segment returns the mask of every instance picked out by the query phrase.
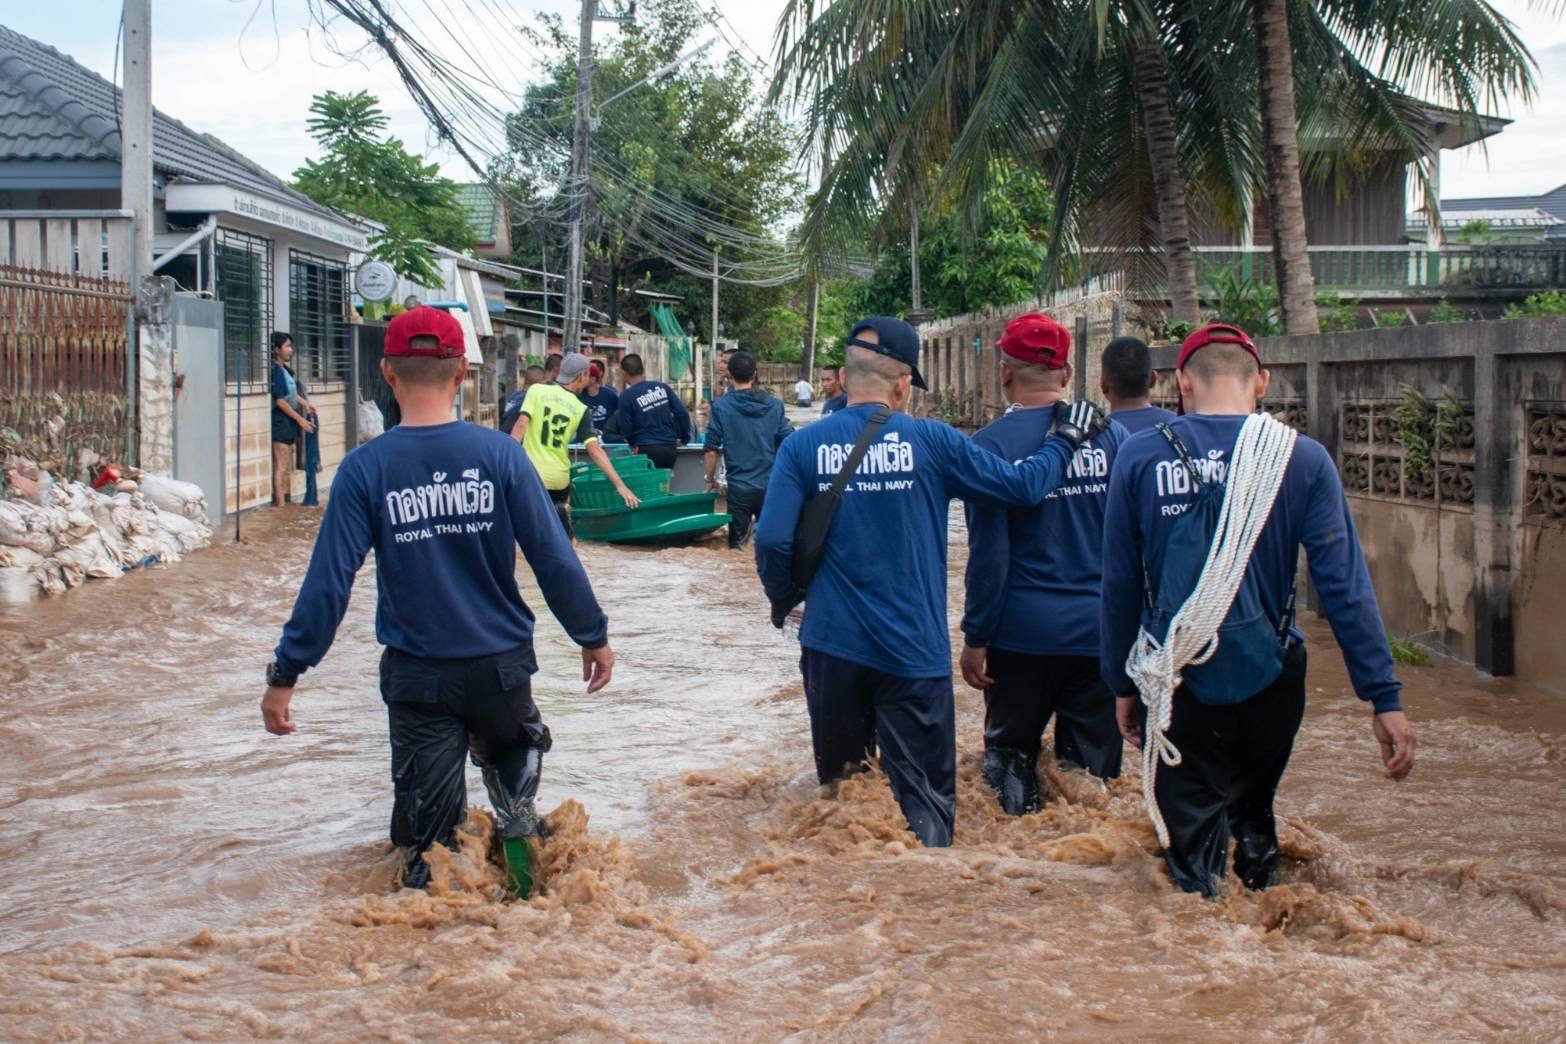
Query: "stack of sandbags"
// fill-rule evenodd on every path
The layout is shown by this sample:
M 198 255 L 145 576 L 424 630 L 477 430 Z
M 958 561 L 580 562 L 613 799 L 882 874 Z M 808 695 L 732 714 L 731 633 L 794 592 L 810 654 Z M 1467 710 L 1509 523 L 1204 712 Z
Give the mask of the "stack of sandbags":
M 7 473 L 6 499 L 0 499 L 0 601 L 16 601 L 64 591 L 91 578 L 113 578 L 136 566 L 175 561 L 209 542 L 212 531 L 207 519 L 205 498 L 198 486 L 151 474 L 122 480 L 100 492 L 82 482 L 60 481 L 27 460 L 13 459 Z

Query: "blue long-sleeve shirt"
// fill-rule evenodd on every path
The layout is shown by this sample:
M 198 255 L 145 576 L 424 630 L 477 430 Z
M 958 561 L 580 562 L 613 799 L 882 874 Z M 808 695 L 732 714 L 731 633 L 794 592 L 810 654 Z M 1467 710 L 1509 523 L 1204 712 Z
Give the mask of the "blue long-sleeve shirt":
M 627 387 L 619 396 L 618 411 L 620 433 L 632 447 L 655 445 L 679 445 L 691 441 L 692 429 L 688 411 L 676 392 L 662 381 L 645 380 Z
M 1380 711 L 1400 709 L 1400 689 L 1373 588 L 1337 472 L 1323 446 L 1304 436 L 1299 436 L 1272 511 L 1260 534 L 1243 583 L 1253 583 L 1261 606 L 1271 619 L 1281 619 L 1301 546 L 1306 550 L 1311 580 L 1343 654 L 1356 694 Z M 1136 692 L 1123 667 L 1138 631 L 1144 599 L 1143 557 L 1153 583 L 1160 577 L 1170 527 L 1194 497 L 1187 475 L 1166 439 L 1155 429 L 1136 434 L 1124 443 L 1112 472 L 1104 527 L 1101 672 L 1116 695 L 1129 696 Z M 1245 416 L 1185 415 L 1169 424 L 1210 479 L 1223 482 L 1226 465 Z
M 499 432 L 461 421 L 431 426 L 399 426 L 347 454 L 341 462 L 302 587 L 274 655 L 285 673 L 301 673 L 325 657 L 348 605 L 353 579 L 370 548 L 375 550 L 377 587 L 376 635 L 381 644 L 424 658 L 467 658 L 498 654 L 532 641 L 535 617 L 520 595 L 515 578 L 516 548 L 520 546 L 551 610 L 571 638 L 585 648 L 599 648 L 607 642 L 607 621 L 538 475 L 513 439 Z
M 759 389 L 747 388 L 732 391 L 715 399 L 712 404 L 704 444 L 708 451 L 721 451 L 725 463 L 728 487 L 758 493 L 766 490 L 777 449 L 794 429 L 786 417 L 782 401 Z
M 810 587 L 800 634 L 801 645 L 903 678 L 949 677 L 951 655 L 947 616 L 947 523 L 949 502 L 955 497 L 1007 505 L 1037 504 L 1060 483 L 1073 452 L 1064 438 L 1051 437 L 1027 460 L 1016 466 L 976 445 L 948 425 L 895 412 L 872 445 L 834 515 L 822 564 Z M 861 403 L 823 418 L 788 436 L 778 452 L 755 537 L 758 572 L 769 600 L 783 600 L 792 589 L 793 534 L 805 502 L 830 486 L 876 406 Z
M 1124 427 L 1128 433 L 1133 434 L 1154 427 L 1159 423 L 1167 423 L 1175 418 L 1176 414 L 1164 408 L 1150 405 L 1149 406 L 1125 410 L 1115 410 L 1110 418 Z
M 1063 482 L 1036 508 L 1002 508 L 981 504 L 966 505 L 970 552 L 966 572 L 966 593 L 962 632 L 968 645 L 1036 655 L 1098 656 L 1099 598 L 1104 510 L 1115 453 L 1129 434 L 1115 422 L 1110 427 L 1080 448 L 1068 467 Z M 1015 408 L 974 435 L 973 442 L 1008 460 L 1021 461 L 1048 439 L 1057 415 L 1057 407 Z

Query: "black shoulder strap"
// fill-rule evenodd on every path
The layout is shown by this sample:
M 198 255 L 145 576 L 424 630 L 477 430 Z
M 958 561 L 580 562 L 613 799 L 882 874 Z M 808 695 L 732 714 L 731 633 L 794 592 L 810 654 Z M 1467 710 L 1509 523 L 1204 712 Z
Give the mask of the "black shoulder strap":
M 871 443 L 891 416 L 890 408 L 881 405 L 870 417 L 844 464 L 834 479 L 830 490 L 833 497 L 840 497 L 865 456 Z
M 1187 448 L 1167 423 L 1159 422 L 1156 426 L 1177 455 L 1188 474 L 1194 490 L 1199 490 L 1205 484 L 1203 477 L 1196 467 L 1194 461 Z

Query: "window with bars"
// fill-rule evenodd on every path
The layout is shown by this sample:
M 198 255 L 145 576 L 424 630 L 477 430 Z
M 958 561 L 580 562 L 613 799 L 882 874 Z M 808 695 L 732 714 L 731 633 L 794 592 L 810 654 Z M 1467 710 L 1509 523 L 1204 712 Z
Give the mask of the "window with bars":
M 224 307 L 225 364 L 228 382 L 246 390 L 266 386 L 270 370 L 270 337 L 274 320 L 271 242 L 263 236 L 221 227 L 215 232 L 216 294 Z
M 294 342 L 296 372 L 309 389 L 341 383 L 346 380 L 351 361 L 352 330 L 347 321 L 348 295 L 347 267 L 344 262 L 296 250 L 289 250 L 290 330 Z

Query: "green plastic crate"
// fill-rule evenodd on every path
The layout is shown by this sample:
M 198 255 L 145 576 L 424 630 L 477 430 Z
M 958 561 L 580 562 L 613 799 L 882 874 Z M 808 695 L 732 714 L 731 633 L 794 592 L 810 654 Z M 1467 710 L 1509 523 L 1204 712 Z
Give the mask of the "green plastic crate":
M 624 503 L 615 487 L 599 472 L 593 476 L 579 478 L 573 484 L 571 501 L 573 510 L 624 510 Z M 669 472 L 655 469 L 650 471 L 633 472 L 620 477 L 639 499 L 657 498 L 668 495 L 670 476 Z
M 627 509 L 620 501 L 610 508 L 573 510 L 573 525 L 578 537 L 586 540 L 621 543 L 662 543 L 689 538 L 718 529 L 729 522 L 730 515 L 713 512 L 716 495 L 712 493 L 688 493 L 662 496 L 646 500 L 636 509 Z
M 611 455 L 611 462 L 617 473 L 622 476 L 635 475 L 657 470 L 650 459 L 644 456 L 618 455 Z M 601 481 L 607 481 L 596 465 L 590 461 L 578 461 L 572 464 L 572 471 L 573 480 L 584 478 L 595 477 Z

